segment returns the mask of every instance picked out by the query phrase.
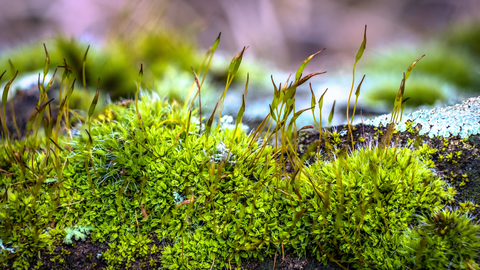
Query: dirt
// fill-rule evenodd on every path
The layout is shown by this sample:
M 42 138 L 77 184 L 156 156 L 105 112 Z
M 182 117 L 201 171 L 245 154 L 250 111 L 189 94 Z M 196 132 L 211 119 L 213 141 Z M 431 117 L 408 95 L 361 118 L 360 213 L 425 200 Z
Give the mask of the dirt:
M 33 86 L 26 90 L 18 91 L 13 99 L 7 103 L 5 107 L 6 113 L 6 117 L 2 117 L 2 119 L 6 119 L 6 125 L 13 138 L 18 139 L 24 137 L 26 132 L 27 126 L 29 119 L 35 112 L 38 101 L 40 97 L 40 94 L 37 86 Z M 58 114 L 58 110 L 55 108 L 58 106 L 58 102 L 54 99 L 51 104 L 51 108 L 52 118 L 55 124 Z M 48 106 L 44 113 L 44 117 L 48 119 L 47 112 Z M 51 94 L 59 91 L 53 90 L 48 93 Z M 12 121 L 13 118 L 16 121 Z

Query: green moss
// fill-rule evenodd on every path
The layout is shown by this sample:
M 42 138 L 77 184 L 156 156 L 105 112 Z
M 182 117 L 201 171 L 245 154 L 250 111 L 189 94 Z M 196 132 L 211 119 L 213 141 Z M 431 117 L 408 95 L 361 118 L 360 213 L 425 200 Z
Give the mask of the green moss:
M 14 253 L 19 254 L 15 257 L 21 258 L 14 261 L 13 266 L 17 268 L 28 267 L 30 262 L 34 257 L 36 252 L 53 244 L 53 239 L 47 234 L 43 232 L 43 225 L 48 223 L 48 216 L 49 210 L 48 202 L 51 197 L 46 194 L 37 197 L 42 200 L 38 203 L 35 202 L 34 197 L 31 191 L 23 189 L 18 190 L 12 189 L 7 189 L 5 184 L 0 191 L 6 195 L 8 200 L 4 203 L 0 215 L 0 239 L 11 247 L 2 249 L 0 254 L 2 259 L 10 256 Z M 35 221 L 36 226 L 29 227 L 25 225 L 32 221 L 32 212 L 40 215 Z M 0 178 L 4 182 L 10 182 L 16 178 L 5 177 Z M 18 231 L 12 231 L 13 224 L 21 229 Z
M 439 212 L 421 217 L 418 226 L 407 230 L 400 240 L 401 248 L 399 252 L 406 260 L 404 265 L 411 268 L 424 269 L 447 269 L 451 267 L 455 269 L 480 269 L 478 264 L 474 260 L 478 255 L 478 251 L 480 247 L 480 240 L 478 233 L 480 229 L 479 225 L 474 223 L 466 214 L 461 211 L 444 210 Z
M 35 265 L 35 269 L 39 269 L 43 264 L 43 262 L 41 261 L 37 261 L 37 264 Z
M 468 90 L 474 88 L 478 85 L 479 81 L 474 71 L 477 64 L 472 56 L 464 50 L 454 50 L 440 42 L 431 42 L 423 44 L 423 46 L 415 48 L 412 46 L 396 46 L 382 52 L 378 52 L 376 56 L 369 59 L 365 65 L 368 70 L 373 74 L 385 73 L 385 70 L 394 74 L 401 74 L 411 63 L 411 59 L 416 59 L 425 53 L 427 54 L 420 64 L 415 67 L 415 75 L 412 75 L 407 85 L 407 89 L 410 87 L 415 87 L 414 76 L 422 81 L 423 77 L 431 79 L 431 82 L 436 84 L 446 82 L 459 88 Z M 434 90 L 434 85 L 428 86 L 426 85 L 429 89 Z M 410 93 L 418 97 L 413 91 Z M 428 48 L 428 54 L 424 49 Z M 436 98 L 431 95 L 430 98 Z
M 70 156 L 70 163 L 65 166 L 63 184 L 68 195 L 74 196 L 75 192 L 89 203 L 77 203 L 71 208 L 86 213 L 79 223 L 94 226 L 91 236 L 94 241 L 111 241 L 110 249 L 102 255 L 109 265 L 118 265 L 146 255 L 146 245 L 151 241 L 144 236 L 153 230 L 163 238 L 173 241 L 174 245 L 165 249 L 161 258 L 163 264 L 181 267 L 189 265 L 188 261 L 201 262 L 200 258 L 209 258 L 215 255 L 219 265 L 225 265 L 229 256 L 236 253 L 230 246 L 239 240 L 235 230 L 229 225 L 223 227 L 228 216 L 235 217 L 239 208 L 250 207 L 254 202 L 257 208 L 270 200 L 273 194 L 258 194 L 261 182 L 265 185 L 272 181 L 273 163 L 270 156 L 274 149 L 268 147 L 256 156 L 248 154 L 249 148 L 246 134 L 238 131 L 234 140 L 232 129 L 222 128 L 207 139 L 204 133 L 198 135 L 198 119 L 193 115 L 188 123 L 188 112 L 175 105 L 170 106 L 160 100 L 149 100 L 145 97 L 145 101 L 139 103 L 139 108 L 145 130 L 145 134 L 140 126 L 134 107 L 111 106 L 109 116 L 91 127 L 91 135 L 95 145 L 88 150 L 88 137 L 81 136 L 68 143 L 73 150 Z M 189 235 L 197 235 L 208 243 L 204 250 L 193 243 L 189 244 Z M 78 222 L 76 216 L 67 216 L 66 223 Z M 61 209 L 58 216 L 63 217 L 68 209 Z M 231 202 L 240 201 L 248 197 L 245 205 Z M 216 240 L 225 230 L 225 237 L 223 241 Z M 195 203 L 183 205 L 188 200 L 194 198 Z M 252 221 L 244 219 L 245 227 Z M 217 248 L 206 248 L 215 243 Z M 259 224 L 250 229 L 256 231 Z M 248 240 L 244 245 L 255 242 Z M 257 238 L 262 239 L 259 230 Z M 171 250 L 176 256 L 169 256 Z
M 128 264 L 136 259 L 145 258 L 148 254 L 149 249 L 148 244 L 153 241 L 144 236 L 137 236 L 131 233 L 127 233 L 126 235 L 120 235 L 118 240 L 108 244 L 110 248 L 102 254 L 102 258 L 106 261 L 108 265 L 117 267 L 123 264 L 123 263 Z
M 312 210 L 307 212 L 313 226 L 312 237 L 321 249 L 333 254 L 344 253 L 343 258 L 355 259 L 357 267 L 373 267 L 377 269 L 393 269 L 402 265 L 404 258 L 396 252 L 401 246 L 399 240 L 409 225 L 417 222 L 416 213 L 430 213 L 441 210 L 444 203 L 452 201 L 455 193 L 452 188 L 447 188 L 445 182 L 437 178 L 419 159 L 419 154 L 407 149 L 388 149 L 385 153 L 379 148 L 358 150 L 346 159 L 340 158 L 332 163 L 319 161 L 310 167 L 309 174 L 317 180 L 312 185 L 306 182 L 308 193 L 316 199 L 310 201 Z M 326 260 L 327 255 L 317 249 L 316 252 L 319 259 Z M 323 200 L 321 193 L 329 197 L 328 201 Z
M 97 87 L 97 79 L 101 77 L 101 87 L 107 91 L 113 100 L 117 100 L 121 97 L 128 97 L 135 93 L 135 80 L 138 70 L 139 63 L 143 63 L 149 67 L 145 77 L 150 83 L 154 79 L 163 77 L 165 71 L 175 68 L 191 74 L 190 66 L 199 64 L 201 60 L 195 52 L 193 43 L 186 38 L 176 34 L 163 31 L 140 36 L 132 40 L 117 39 L 108 41 L 104 48 L 92 45 L 89 51 L 86 66 L 86 81 L 88 86 L 94 89 Z M 64 37 L 56 37 L 45 43 L 50 56 L 52 67 L 62 66 L 65 59 L 74 76 L 80 81 L 83 77 L 82 72 L 83 58 L 88 45 L 82 42 Z M 0 56 L 0 70 L 10 70 L 9 58 L 12 62 L 15 69 L 24 72 L 36 72 L 43 69 L 45 59 L 39 56 L 45 55 L 44 49 L 41 44 L 32 44 L 13 49 Z
M 467 201 L 459 203 L 460 207 L 460 211 L 464 212 L 465 213 L 473 213 L 478 206 L 478 204 L 474 204 L 474 203 L 470 201 Z
M 478 36 L 480 36 L 480 30 L 479 23 L 478 19 L 466 23 L 464 22 L 455 24 L 447 31 L 442 31 L 442 38 L 444 38 L 448 46 L 456 49 L 454 50 L 460 50 L 467 51 L 471 54 L 474 59 L 479 60 L 480 58 L 480 45 L 478 42 Z
M 436 102 L 441 103 L 447 101 L 447 99 L 452 93 L 452 86 L 450 85 L 441 78 L 425 75 L 421 77 L 412 76 L 409 80 L 406 89 L 405 96 L 411 97 L 406 104 L 407 108 L 415 108 L 424 105 L 433 106 Z M 373 107 L 389 108 L 393 100 L 395 100 L 398 90 L 398 82 L 394 80 L 394 76 L 385 76 L 382 78 L 373 78 L 375 85 L 365 89 L 365 95 L 364 95 L 366 103 Z
M 330 143 L 336 146 L 338 146 L 342 141 L 343 140 L 339 137 L 341 136 L 340 133 L 336 132 L 330 132 L 327 134 L 327 138 L 328 138 Z
M 422 254 L 434 262 L 452 261 L 462 267 L 461 256 L 469 264 L 476 267 L 472 255 L 478 248 L 474 235 L 478 231 L 468 217 L 442 210 L 445 204 L 452 202 L 455 192 L 429 170 L 429 159 L 437 150 L 422 146 L 418 150 L 369 148 L 347 151 L 341 147 L 343 134 L 336 132 L 325 133 L 328 141 L 335 145 L 330 161 L 321 160 L 322 155 L 316 154 L 317 161 L 308 166 L 298 157 L 293 139 L 295 121 L 303 111 L 294 111 L 296 86 L 282 88 L 276 86 L 269 116 L 282 138 L 279 147 L 268 146 L 270 132 L 260 142 L 255 133 L 247 137 L 240 124 L 231 126 L 229 118 L 222 118 L 218 127 L 214 125 L 215 113 L 205 123 L 197 111 L 178 104 L 175 98 L 165 101 L 154 95 L 141 95 L 141 100 L 112 105 L 95 120 L 70 132 L 74 137 L 50 136 L 46 127 L 45 137 L 26 142 L 36 151 L 25 150 L 22 142 L 9 143 L 1 162 L 8 165 L 8 172 L 1 174 L 2 192 L 5 199 L 0 201 L 0 239 L 4 239 L 7 247 L 2 247 L 0 260 L 5 261 L 18 251 L 13 268 L 28 268 L 30 259 L 40 250 L 48 248 L 53 253 L 53 244 L 60 239 L 73 244 L 72 237 L 85 240 L 88 234 L 93 241 L 108 242 L 109 249 L 99 255 L 108 265 L 106 269 L 131 268 L 133 260 L 142 259 L 141 266 L 145 266 L 149 255 L 161 253 L 158 260 L 150 258 L 149 265 L 175 269 L 219 269 L 240 265 L 246 259 L 263 259 L 285 249 L 299 256 L 313 255 L 326 264 L 330 260 L 348 261 L 352 266 L 359 268 L 392 269 L 412 264 L 412 257 Z M 422 230 L 440 231 L 440 238 L 433 237 L 426 250 L 422 245 Z M 468 246 L 463 251 L 456 240 L 444 235 L 457 235 L 462 229 Z M 228 71 L 228 86 L 233 78 L 233 70 L 237 70 L 241 59 L 240 53 L 234 59 Z M 306 81 L 312 74 L 302 78 L 302 72 L 312 55 L 301 66 L 295 75 L 295 84 Z M 51 260 L 62 265 L 68 252 L 63 250 Z M 151 232 L 164 243 L 160 248 L 152 244 Z M 459 160 L 461 153 L 457 152 L 445 159 Z M 465 203 L 462 211 L 469 211 L 473 206 Z M 424 220 L 433 215 L 436 225 Z M 375 136 L 383 136 L 383 131 L 375 128 Z M 445 251 L 444 256 L 434 253 L 437 248 Z M 431 263 L 424 259 L 413 264 Z M 35 134 L 41 127 L 35 122 Z M 38 149 L 38 141 L 45 149 Z M 317 106 L 313 97 L 312 107 Z

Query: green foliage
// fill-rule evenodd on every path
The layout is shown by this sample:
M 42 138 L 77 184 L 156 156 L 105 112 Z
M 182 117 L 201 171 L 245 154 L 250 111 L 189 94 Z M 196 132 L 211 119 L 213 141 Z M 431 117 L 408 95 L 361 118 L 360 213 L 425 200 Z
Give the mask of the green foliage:
M 447 45 L 459 50 L 467 50 L 477 61 L 480 60 L 480 45 L 478 41 L 478 37 L 480 36 L 480 30 L 479 23 L 478 19 L 477 19 L 467 23 L 460 23 L 453 26 L 450 30 L 443 33 L 443 38 L 445 38 Z
M 138 237 L 131 233 L 127 233 L 126 235 L 121 235 L 118 241 L 113 242 L 109 244 L 109 249 L 102 255 L 104 259 L 108 264 L 108 265 L 115 266 L 121 265 L 124 261 L 127 264 L 135 260 L 135 258 L 142 258 L 148 255 L 148 251 L 149 249 L 148 244 L 153 241 L 144 236 Z
M 113 105 L 109 114 L 112 118 L 94 122 L 91 128 L 91 135 L 94 145 L 89 149 L 87 144 L 88 136 L 83 135 L 68 143 L 73 150 L 69 164 L 65 166 L 63 186 L 70 195 L 75 190 L 88 202 L 72 206 L 75 210 L 85 212 L 82 224 L 92 224 L 94 228 L 91 234 L 93 240 L 121 241 L 130 230 L 141 235 L 154 231 L 163 237 L 175 241 L 182 239 L 186 244 L 190 233 L 198 236 L 200 231 L 206 233 L 205 239 L 208 244 L 219 234 L 225 234 L 225 240 L 218 246 L 217 261 L 225 263 L 229 255 L 235 252 L 232 246 L 227 250 L 227 242 L 231 245 L 239 238 L 233 225 L 224 225 L 224 220 L 235 217 L 239 208 L 265 205 L 273 194 L 258 194 L 262 186 L 272 181 L 273 164 L 271 160 L 272 148 L 267 148 L 257 157 L 248 154 L 248 137 L 242 132 L 231 141 L 233 130 L 221 128 L 218 133 L 213 133 L 207 141 L 204 135 L 198 135 L 198 126 L 194 123 L 188 124 L 188 112 L 173 104 L 169 105 L 160 100 L 147 100 L 145 95 L 144 101 L 138 103 L 146 133 L 142 131 L 134 108 Z M 125 253 L 104 257 L 108 260 L 116 258 L 115 264 L 126 260 L 138 252 L 125 247 Z M 165 257 L 161 258 L 165 264 L 187 266 L 181 256 Z M 186 259 L 189 255 L 187 249 L 196 250 L 195 259 L 204 256 L 202 249 L 184 244 L 182 248 Z M 260 238 L 262 224 L 257 224 L 250 230 L 259 232 L 250 234 Z M 76 220 L 75 216 L 68 215 L 66 220 L 67 224 Z M 253 222 L 245 217 L 243 229 Z M 243 198 L 250 198 L 242 204 L 232 204 Z M 63 216 L 67 210 L 62 208 L 58 216 Z M 172 248 L 179 250 L 178 241 Z M 252 241 L 248 240 L 244 245 L 253 245 Z M 193 198 L 195 203 L 184 203 Z M 192 116 L 190 122 L 199 121 Z M 263 216 L 260 208 L 258 215 Z
M 1 249 L 0 260 L 4 260 L 14 254 L 19 254 L 15 257 L 24 259 L 16 260 L 15 263 L 18 267 L 28 262 L 39 249 L 47 247 L 53 243 L 53 239 L 47 234 L 42 231 L 48 221 L 49 215 L 49 202 L 52 198 L 47 194 L 36 196 L 29 190 L 9 188 L 9 185 L 2 184 L 1 193 L 6 195 L 6 199 L 5 203 L 1 204 L 0 217 L 0 238 L 12 248 Z M 4 183 L 12 178 L 2 177 L 0 179 Z M 40 204 L 35 202 L 35 197 L 40 200 Z
M 401 266 L 403 258 L 395 252 L 401 245 L 400 238 L 409 225 L 416 222 L 415 213 L 430 213 L 441 210 L 444 203 L 453 201 L 455 191 L 451 188 L 446 189 L 446 183 L 438 178 L 422 164 L 418 158 L 418 154 L 407 149 L 374 149 L 361 149 L 346 158 L 340 157 L 332 163 L 319 161 L 311 165 L 308 171 L 308 176 L 316 180 L 311 182 L 304 180 L 308 196 L 314 198 L 308 202 L 312 204 L 307 211 L 304 220 L 310 215 L 310 223 L 313 223 L 312 237 L 321 250 L 316 250 L 318 258 L 326 259 L 328 254 L 336 254 L 340 252 L 342 260 L 353 260 L 358 267 L 372 267 L 378 269 L 393 269 Z
M 405 265 L 411 268 L 420 269 L 480 269 L 478 264 L 473 260 L 478 256 L 478 252 L 480 248 L 480 239 L 478 235 L 480 226 L 472 221 L 467 215 L 458 210 L 454 211 L 450 210 L 442 210 L 435 214 L 420 216 L 419 225 L 413 228 L 406 230 L 404 234 L 400 239 L 400 246 L 402 247 L 399 252 L 405 260 Z
M 333 132 L 329 133 L 326 133 L 326 135 L 329 140 L 333 145 L 338 146 L 342 141 L 340 137 L 340 134 L 337 132 Z
M 398 90 L 398 85 L 394 83 L 393 78 L 400 74 L 410 64 L 408 59 L 414 59 L 426 52 L 427 54 L 415 68 L 415 72 L 408 81 L 405 97 L 411 97 L 406 104 L 407 107 L 417 107 L 425 104 L 432 106 L 437 102 L 444 103 L 453 95 L 462 95 L 462 93 L 473 93 L 477 91 L 480 81 L 475 71 L 478 67 L 478 63 L 473 56 L 464 50 L 454 49 L 450 46 L 445 46 L 443 42 L 435 41 L 423 44 L 421 47 L 404 46 L 400 47 L 396 46 L 384 51 L 376 53 L 376 55 L 367 61 L 365 68 L 369 74 L 375 74 L 370 77 L 370 81 L 366 81 L 363 86 L 365 101 L 373 106 L 384 106 L 385 108 L 390 105 L 392 100 L 394 100 Z
M 116 100 L 133 94 L 135 89 L 134 81 L 136 77 L 137 67 L 140 61 L 149 67 L 148 82 L 156 78 L 163 76 L 163 72 L 172 67 L 188 72 L 190 65 L 197 65 L 200 61 L 193 48 L 192 43 L 182 36 L 164 32 L 158 33 L 152 33 L 128 41 L 122 39 L 110 40 L 102 50 L 97 46 L 91 46 L 86 63 L 86 82 L 87 86 L 94 89 L 97 85 L 97 78 L 102 78 L 102 88 L 108 91 L 112 99 Z M 65 58 L 74 76 L 81 82 L 83 77 L 83 66 L 85 53 L 88 45 L 82 42 L 64 37 L 57 37 L 45 43 L 49 54 L 51 67 L 62 66 Z M 7 52 L 0 57 L 0 70 L 10 70 L 9 59 L 11 60 L 15 69 L 24 72 L 36 72 L 44 68 L 45 60 L 38 56 L 45 55 L 43 46 L 34 45 L 27 45 Z M 82 110 L 88 107 L 83 105 Z
M 433 168 L 435 167 L 435 163 L 431 160 L 432 155 L 438 152 L 438 150 L 433 148 L 430 148 L 427 144 L 423 143 L 416 151 L 419 157 L 425 165 L 429 168 Z
M 425 44 L 429 49 L 429 55 L 422 60 L 422 64 L 416 67 L 417 76 L 420 77 L 420 74 L 438 76 L 449 82 L 462 88 L 470 89 L 478 85 L 478 79 L 473 71 L 476 65 L 471 56 L 460 50 L 454 50 L 437 42 L 436 44 Z M 385 53 L 378 58 L 369 63 L 372 69 L 377 70 L 389 70 L 398 71 L 408 64 L 405 59 L 409 59 L 409 57 L 415 58 L 422 54 L 418 49 L 406 47 L 400 49 L 395 49 Z M 409 87 L 414 86 L 411 81 Z M 400 64 L 404 61 L 404 65 Z
M 411 77 L 408 83 L 408 89 L 405 95 L 410 98 L 406 104 L 410 107 L 417 107 L 423 105 L 433 105 L 439 101 L 444 103 L 451 94 L 452 94 L 450 85 L 446 82 L 440 79 L 426 75 L 422 76 L 418 75 Z M 373 79 L 376 85 L 365 89 L 365 97 L 368 104 L 372 106 L 381 105 L 386 107 L 390 105 L 392 100 L 394 100 L 398 90 L 398 84 L 393 81 L 394 75 L 390 76 L 376 77 L 370 79 Z
M 185 235 L 183 239 L 179 237 L 176 242 L 172 247 L 167 246 L 163 251 L 161 259 L 163 265 L 169 269 L 209 269 L 216 257 L 220 257 L 216 254 L 222 253 L 221 249 L 226 247 L 207 234 L 205 230 L 198 229 L 191 235 Z M 222 257 L 228 257 L 228 255 L 225 251 Z
M 121 78 L 138 82 L 135 100 L 111 105 L 95 119 L 94 111 L 99 100 L 98 92 L 88 98 L 91 103 L 84 126 L 69 130 L 69 118 L 64 118 L 69 136 L 64 136 L 60 130 L 61 116 L 55 130 L 49 112 L 42 123 L 40 115 L 49 110 L 47 96 L 42 96 L 38 103 L 38 109 L 30 119 L 27 137 L 20 142 L 11 140 L 7 132 L 2 133 L 2 146 L 0 184 L 0 238 L 2 247 L 0 261 L 6 262 L 14 257 L 13 268 L 28 269 L 30 259 L 41 249 L 50 248 L 61 239 L 68 244 L 90 235 L 92 241 L 108 242 L 110 248 L 100 255 L 108 265 L 106 269 L 130 268 L 132 261 L 162 251 L 158 262 L 169 269 L 220 269 L 241 264 L 243 260 L 250 258 L 261 260 L 284 249 L 299 256 L 314 255 L 326 264 L 330 260 L 349 263 L 357 268 L 394 269 L 407 265 L 414 266 L 448 265 L 460 269 L 477 266 L 473 260 L 478 248 L 478 226 L 472 224 L 469 216 L 443 210 L 444 204 L 452 202 L 456 191 L 428 170 L 429 158 L 436 150 L 423 146 L 418 150 L 388 148 L 386 144 L 376 148 L 354 149 L 351 122 L 347 123 L 352 139 L 352 149 L 339 148 L 342 143 L 339 132 L 323 131 L 321 122 L 314 124 L 319 131 L 319 141 L 324 140 L 331 161 L 322 160 L 320 152 L 315 153 L 316 161 L 309 167 L 297 151 L 297 133 L 296 120 L 303 112 L 323 106 L 323 94 L 317 102 L 313 93 L 310 108 L 295 110 L 296 89 L 312 77 L 323 73 L 302 74 L 305 67 L 320 51 L 307 58 L 295 73 L 295 81 L 274 85 L 274 95 L 269 114 L 256 130 L 248 136 L 239 123 L 243 116 L 248 85 L 247 81 L 241 108 L 235 125 L 221 113 L 226 92 L 239 70 L 245 48 L 231 60 L 224 92 L 210 117 L 202 117 L 201 110 L 191 109 L 197 96 L 181 105 L 173 99 L 166 101 L 153 94 L 142 94 L 143 64 L 138 76 Z M 85 57 L 77 63 L 72 61 L 72 73 L 65 62 L 61 85 L 61 115 L 69 115 L 68 103 L 75 85 L 70 79 L 71 74 L 81 74 L 96 51 L 91 49 L 88 60 L 85 52 L 73 54 Z M 405 80 L 418 59 L 407 70 L 396 98 L 391 124 L 396 124 L 401 115 Z M 193 71 L 200 103 L 200 91 L 220 36 L 206 57 L 206 71 L 200 79 Z M 167 245 L 157 248 L 148 236 L 153 232 Z M 44 82 L 47 75 L 51 56 L 56 54 L 53 49 L 44 62 Z M 366 32 L 355 62 L 360 59 L 366 46 Z M 468 214 L 474 208 L 473 204 L 463 203 L 461 211 Z M 396 132 L 390 124 L 386 136 L 388 140 Z M 65 263 L 59 255 L 51 259 L 56 263 Z M 118 47 L 109 48 L 122 58 L 127 56 L 117 52 Z M 150 257 L 149 266 L 156 266 L 157 261 Z M 357 87 L 355 105 L 363 78 Z M 46 88 L 42 82 L 39 86 L 40 93 Z M 374 136 L 383 135 L 382 131 L 376 131 Z M 458 151 L 451 160 L 460 158 Z M 38 132 L 43 127 L 45 135 Z

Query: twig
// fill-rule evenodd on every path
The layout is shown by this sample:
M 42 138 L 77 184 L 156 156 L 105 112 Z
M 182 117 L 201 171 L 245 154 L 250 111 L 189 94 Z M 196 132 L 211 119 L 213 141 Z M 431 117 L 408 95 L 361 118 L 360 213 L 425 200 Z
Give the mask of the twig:
M 139 239 L 140 240 L 139 225 L 138 226 L 137 212 L 135 208 L 135 217 L 137 226 L 137 230 Z
M 304 201 L 300 199 L 290 194 L 289 194 L 286 192 L 282 190 L 272 186 L 265 186 L 268 187 L 273 188 L 287 195 L 292 197 L 292 198 L 302 201 Z
M 275 255 L 274 259 L 273 270 L 275 270 L 276 258 L 278 250 L 277 249 Z
M 57 206 L 57 208 L 61 207 L 68 206 L 79 203 L 86 200 L 87 199 L 84 199 L 76 202 L 63 205 Z
M 212 270 L 214 265 L 215 259 L 215 255 L 214 253 L 214 257 L 210 270 Z

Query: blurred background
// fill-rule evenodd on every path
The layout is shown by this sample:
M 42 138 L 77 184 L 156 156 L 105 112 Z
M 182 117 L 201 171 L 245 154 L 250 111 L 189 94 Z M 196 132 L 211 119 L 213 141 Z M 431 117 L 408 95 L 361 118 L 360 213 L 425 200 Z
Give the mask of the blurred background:
M 43 69 L 45 55 L 42 43 L 46 44 L 51 60 L 51 73 L 66 60 L 77 80 L 81 80 L 81 67 L 86 48 L 90 45 L 87 61 L 87 88 L 75 91 L 77 102 L 70 105 L 86 109 L 93 96 L 99 76 L 104 101 L 132 98 L 135 91 L 135 80 L 142 62 L 145 70 L 144 87 L 172 100 L 184 100 L 193 81 L 190 67 L 199 68 L 206 52 L 221 31 L 221 40 L 205 85 L 202 89 L 202 107 L 212 108 L 223 90 L 228 66 L 233 56 L 248 45 L 241 68 L 227 97 L 224 112 L 235 115 L 240 105 L 247 72 L 251 75 L 245 119 L 253 123 L 266 117 L 273 92 L 270 76 L 278 83 L 285 81 L 309 55 L 326 48 L 309 63 L 305 73 L 327 71 L 311 80 L 317 98 L 328 88 L 324 103 L 323 115 L 327 117 L 332 104 L 336 99 L 336 115 L 332 124 L 344 123 L 344 114 L 352 81 L 351 69 L 363 37 L 364 25 L 368 25 L 366 50 L 356 69 L 355 87 L 366 73 L 359 100 L 364 118 L 385 113 L 391 110 L 403 73 L 413 61 L 422 55 L 427 54 L 416 66 L 406 86 L 407 110 L 455 104 L 467 98 L 480 95 L 480 2 L 476 0 L 418 0 L 396 1 L 368 0 L 196 0 L 146 0 L 140 1 L 118 0 L 26 0 L 12 1 L 0 0 L 0 73 L 7 69 L 3 84 L 19 69 L 19 76 L 15 82 L 15 89 L 28 90 L 33 83 L 35 90 L 38 75 Z M 298 89 L 297 108 L 309 108 L 311 95 L 307 84 Z

